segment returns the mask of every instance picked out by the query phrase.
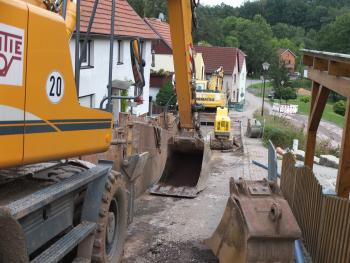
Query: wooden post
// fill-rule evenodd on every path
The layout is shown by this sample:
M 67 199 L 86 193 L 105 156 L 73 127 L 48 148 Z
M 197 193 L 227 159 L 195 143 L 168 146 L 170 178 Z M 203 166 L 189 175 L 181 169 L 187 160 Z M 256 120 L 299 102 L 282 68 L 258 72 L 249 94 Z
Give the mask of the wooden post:
M 338 173 L 336 189 L 338 197 L 342 197 L 347 199 L 349 198 L 350 186 L 350 101 L 348 98 L 347 102 L 347 106 L 345 118 L 345 122 L 343 132 L 340 162 Z
M 312 104 L 311 113 L 309 119 L 309 123 L 308 130 L 306 150 L 305 159 L 305 166 L 307 166 L 311 169 L 313 169 L 315 151 L 317 135 L 317 131 L 324 111 L 330 91 L 327 87 L 320 87 L 319 83 L 314 82 L 313 86 L 312 99 L 311 106 Z M 318 88 L 318 93 L 316 99 L 314 98 L 316 94 Z
M 312 91 L 312 95 L 310 108 L 309 119 L 308 131 L 307 138 L 306 146 L 305 161 L 305 166 L 307 166 L 311 169 L 313 169 L 313 163 L 315 151 L 317 131 L 313 133 L 310 133 L 309 128 L 312 114 L 315 103 L 320 89 L 320 84 L 319 84 L 314 81 L 313 82 Z

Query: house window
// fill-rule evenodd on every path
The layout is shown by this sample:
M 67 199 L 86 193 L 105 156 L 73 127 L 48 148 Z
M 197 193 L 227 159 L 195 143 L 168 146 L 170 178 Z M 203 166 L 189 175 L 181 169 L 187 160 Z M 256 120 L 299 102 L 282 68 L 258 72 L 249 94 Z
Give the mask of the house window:
M 79 102 L 82 107 L 94 108 L 95 106 L 95 94 L 92 94 L 88 95 L 79 97 Z
M 124 64 L 123 63 L 124 46 L 122 40 L 118 40 L 118 60 L 117 64 L 120 65 Z
M 234 76 L 234 84 L 236 84 L 237 78 L 235 73 Z
M 83 52 L 83 42 L 85 41 L 80 41 L 80 45 L 81 59 L 82 60 L 81 67 L 82 69 L 91 68 L 93 67 L 93 41 L 89 40 L 87 43 L 86 49 L 84 53 Z

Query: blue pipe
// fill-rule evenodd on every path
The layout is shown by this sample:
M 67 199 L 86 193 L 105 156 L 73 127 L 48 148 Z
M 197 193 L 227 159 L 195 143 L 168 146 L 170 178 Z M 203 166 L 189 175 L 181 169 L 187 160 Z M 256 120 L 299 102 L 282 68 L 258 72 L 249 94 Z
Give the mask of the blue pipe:
M 303 263 L 305 262 L 304 257 L 303 248 L 302 250 L 301 242 L 300 240 L 296 240 L 295 243 L 294 251 L 295 257 L 295 262 L 298 263 Z
M 269 170 L 268 166 L 265 165 L 254 160 L 253 159 L 252 163 L 257 166 L 262 168 L 268 171 Z M 281 174 L 279 173 L 277 173 L 277 175 L 280 179 L 281 178 Z

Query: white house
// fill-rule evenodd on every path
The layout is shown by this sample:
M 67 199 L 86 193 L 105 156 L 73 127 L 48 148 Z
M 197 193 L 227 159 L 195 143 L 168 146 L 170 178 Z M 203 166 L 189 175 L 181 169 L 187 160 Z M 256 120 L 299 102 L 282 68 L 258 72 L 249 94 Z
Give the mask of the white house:
M 246 68 L 246 55 L 242 51 L 237 48 L 225 47 L 216 47 L 196 46 L 195 48 L 197 53 L 201 53 L 204 59 L 206 78 L 209 79 L 214 72 L 221 66 L 224 68 L 225 75 L 224 78 L 224 88 L 228 96 L 229 102 L 234 103 L 240 103 L 245 100 L 246 84 L 247 69 Z
M 152 57 L 151 50 L 152 40 L 159 38 L 137 14 L 127 2 L 126 0 L 118 0 L 116 4 L 114 53 L 113 56 L 113 69 L 112 80 L 125 80 L 133 82 L 133 77 L 130 54 L 130 40 L 136 37 L 140 39 L 142 44 L 142 55 L 146 63 L 145 70 L 144 68 L 146 86 L 144 87 L 143 96 L 144 102 L 133 109 L 133 113 L 139 115 L 143 115 L 148 113 L 149 105 L 149 94 L 150 72 Z M 109 43 L 110 31 L 110 20 L 111 6 L 104 0 L 99 2 L 86 53 L 86 58 L 82 65 L 80 76 L 80 83 L 79 98 L 82 105 L 89 107 L 99 107 L 101 100 L 107 96 L 108 92 L 107 88 L 108 82 L 110 41 Z M 86 31 L 92 8 L 90 1 L 86 0 L 81 0 L 81 22 L 82 40 Z M 75 47 L 74 34 L 70 44 L 73 65 L 74 67 Z M 132 87 L 129 91 L 129 95 L 134 95 Z M 120 109 L 120 101 L 117 101 L 117 109 Z

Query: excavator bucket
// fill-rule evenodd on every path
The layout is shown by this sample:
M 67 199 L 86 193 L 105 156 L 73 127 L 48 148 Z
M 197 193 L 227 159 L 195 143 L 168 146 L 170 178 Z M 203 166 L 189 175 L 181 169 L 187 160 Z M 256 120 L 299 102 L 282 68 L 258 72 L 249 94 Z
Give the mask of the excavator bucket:
M 150 193 L 158 195 L 162 195 L 180 197 L 195 198 L 199 192 L 205 189 L 207 180 L 209 176 L 209 164 L 211 152 L 209 145 L 197 137 L 183 136 L 185 137 L 175 136 L 172 139 L 168 147 L 168 155 L 164 171 L 159 182 L 150 189 Z
M 234 262 L 238 263 L 249 262 L 294 262 L 294 240 L 301 238 L 301 232 L 289 206 L 287 202 L 282 196 L 277 184 L 265 181 L 250 181 L 240 180 L 236 183 L 231 177 L 230 186 L 230 190 L 231 194 L 221 221 L 217 229 L 211 238 L 205 241 L 219 259 L 220 263 L 230 263 Z

